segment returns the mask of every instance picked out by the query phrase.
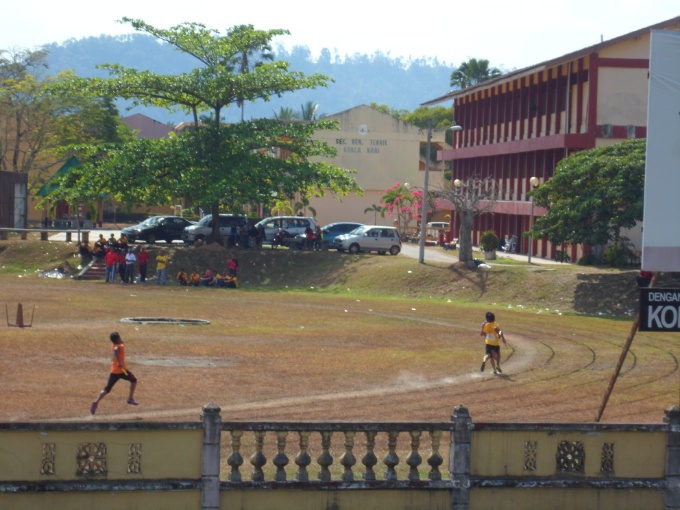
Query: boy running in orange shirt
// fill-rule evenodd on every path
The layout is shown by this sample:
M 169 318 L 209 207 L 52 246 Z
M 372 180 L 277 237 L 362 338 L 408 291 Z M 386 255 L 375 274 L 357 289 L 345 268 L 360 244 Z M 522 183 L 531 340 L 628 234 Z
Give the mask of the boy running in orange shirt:
M 137 406 L 138 402 L 134 400 L 134 392 L 136 387 L 137 379 L 126 367 L 125 358 L 125 347 L 118 332 L 114 332 L 110 334 L 110 339 L 113 344 L 111 348 L 112 356 L 112 361 L 111 368 L 107 385 L 100 393 L 96 401 L 93 402 L 90 409 L 91 414 L 95 414 L 99 402 L 108 394 L 119 379 L 123 379 L 131 383 L 127 403 L 131 405 Z

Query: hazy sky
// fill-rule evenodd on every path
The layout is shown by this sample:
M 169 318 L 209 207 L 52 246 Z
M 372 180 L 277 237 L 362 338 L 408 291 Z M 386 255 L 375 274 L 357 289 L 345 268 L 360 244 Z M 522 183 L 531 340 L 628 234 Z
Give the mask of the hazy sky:
M 676 0 L 487 0 L 483 1 L 433 0 L 420 3 L 376 0 L 325 2 L 306 0 L 260 0 L 249 2 L 236 2 L 228 0 L 115 0 L 111 2 L 97 2 L 81 0 L 0 0 L 0 49 L 34 49 L 39 45 L 104 34 L 113 35 L 135 32 L 129 27 L 115 22 L 124 16 L 141 19 L 159 28 L 167 28 L 183 22 L 198 22 L 222 32 L 233 25 L 250 24 L 259 29 L 282 28 L 290 30 L 291 35 L 275 41 L 287 46 L 306 45 L 315 57 L 323 47 L 344 56 L 356 53 L 369 54 L 380 51 L 391 56 L 409 58 L 433 57 L 456 66 L 471 57 L 489 59 L 492 66 L 508 70 L 538 63 L 633 31 L 680 15 L 680 2 Z

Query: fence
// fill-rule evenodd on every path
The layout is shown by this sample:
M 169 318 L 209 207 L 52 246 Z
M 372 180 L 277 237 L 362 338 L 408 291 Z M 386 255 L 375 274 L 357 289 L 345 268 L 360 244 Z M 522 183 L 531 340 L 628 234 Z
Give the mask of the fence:
M 0 423 L 0 508 L 105 509 L 177 509 L 226 510 L 359 508 L 366 509 L 560 509 L 564 508 L 613 509 L 680 509 L 680 406 L 666 409 L 666 424 L 653 425 L 607 424 L 529 424 L 473 423 L 466 408 L 459 405 L 448 422 L 298 422 L 222 422 L 219 406 L 205 405 L 200 423 Z

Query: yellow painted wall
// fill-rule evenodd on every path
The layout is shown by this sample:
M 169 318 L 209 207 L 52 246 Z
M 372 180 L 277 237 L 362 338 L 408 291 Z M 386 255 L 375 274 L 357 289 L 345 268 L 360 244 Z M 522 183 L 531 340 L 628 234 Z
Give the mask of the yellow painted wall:
M 88 478 L 76 475 L 78 447 L 80 443 L 106 443 L 108 476 L 97 476 L 93 479 L 123 479 L 130 480 L 175 478 L 200 479 L 201 472 L 202 430 L 150 430 L 146 431 L 62 431 L 53 432 L 6 431 L 0 432 L 0 448 L 3 452 L 0 464 L 0 481 L 37 481 L 84 480 Z M 133 443 L 142 443 L 141 466 L 141 474 L 127 474 L 129 445 Z M 44 443 L 55 443 L 54 475 L 41 475 Z
M 148 510 L 200 510 L 201 495 L 199 491 L 137 491 L 133 492 L 103 492 L 81 493 L 30 493 L 16 494 L 0 493 L 0 508 L 8 510 Z
M 471 491 L 470 500 L 470 510 L 570 510 L 576 509 L 591 510 L 649 510 L 664 508 L 663 492 L 655 490 L 609 490 L 575 489 L 477 489 Z
M 373 223 L 372 215 L 364 215 L 362 211 L 378 202 L 378 194 L 398 182 L 411 184 L 415 187 L 423 187 L 424 173 L 419 170 L 420 152 L 420 142 L 426 140 L 427 135 L 426 131 L 366 106 L 359 106 L 327 118 L 339 121 L 341 129 L 337 131 L 323 131 L 316 133 L 315 138 L 326 142 L 337 150 L 337 157 L 328 159 L 333 165 L 358 171 L 353 176 L 365 192 L 363 198 L 355 195 L 342 198 L 342 203 L 331 196 L 310 200 L 310 204 L 317 212 L 320 225 L 338 221 L 356 221 L 364 223 Z M 383 219 L 382 224 L 391 225 L 391 218 Z M 435 178 L 435 172 L 431 172 L 431 177 Z
M 599 69 L 599 75 L 597 119 L 596 124 L 601 125 L 607 124 L 616 125 L 624 125 L 645 126 L 647 121 L 648 87 L 647 69 L 615 68 L 604 67 Z
M 472 453 L 471 466 L 471 475 L 476 476 L 565 476 L 556 470 L 556 457 L 558 444 L 562 441 L 582 442 L 585 450 L 585 472 L 581 475 L 574 472 L 573 477 L 583 476 L 596 477 L 609 476 L 600 474 L 602 443 L 614 443 L 614 476 L 619 477 L 651 478 L 664 476 L 665 449 L 667 436 L 665 432 L 559 432 L 555 433 L 524 431 L 473 431 L 471 449 Z M 525 445 L 528 441 L 537 441 L 536 471 L 524 471 Z
M 451 508 L 451 496 L 448 490 L 411 491 L 407 490 L 359 490 L 337 491 L 330 490 L 324 491 L 284 490 L 254 491 L 225 491 L 221 492 L 220 510 L 281 510 L 285 509 L 298 510 L 340 509 L 345 510 L 412 510 L 416 509 L 447 510 Z

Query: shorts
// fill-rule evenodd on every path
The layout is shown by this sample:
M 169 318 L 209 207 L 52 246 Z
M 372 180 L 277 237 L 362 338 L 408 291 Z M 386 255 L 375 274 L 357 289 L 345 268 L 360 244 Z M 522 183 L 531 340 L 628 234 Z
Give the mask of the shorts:
M 120 379 L 126 380 L 132 383 L 138 382 L 136 378 L 132 372 L 128 371 L 127 375 L 123 373 L 118 374 L 110 373 L 107 385 L 104 390 L 108 393 L 113 387 Z
M 491 355 L 494 352 L 500 354 L 500 346 L 498 345 L 494 345 L 486 344 L 486 353 L 487 355 Z

